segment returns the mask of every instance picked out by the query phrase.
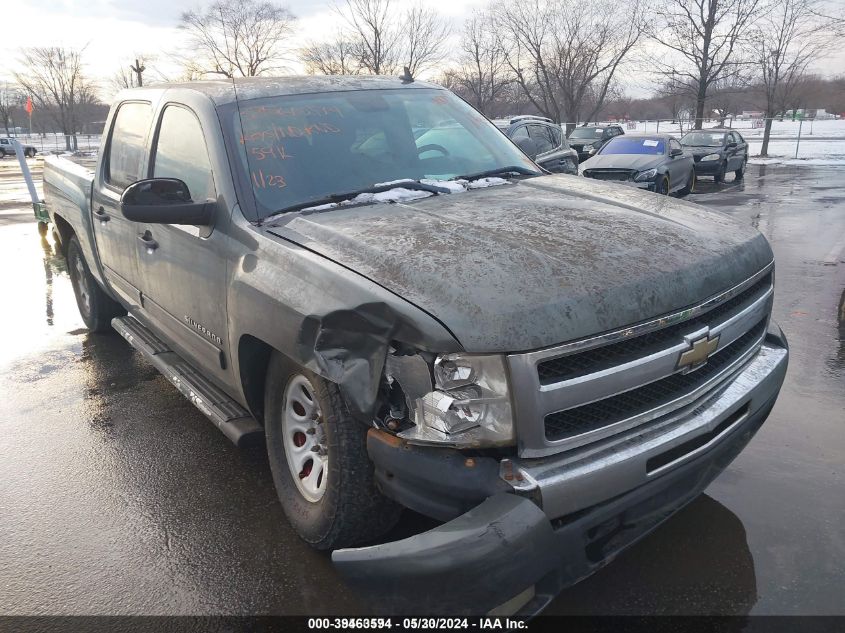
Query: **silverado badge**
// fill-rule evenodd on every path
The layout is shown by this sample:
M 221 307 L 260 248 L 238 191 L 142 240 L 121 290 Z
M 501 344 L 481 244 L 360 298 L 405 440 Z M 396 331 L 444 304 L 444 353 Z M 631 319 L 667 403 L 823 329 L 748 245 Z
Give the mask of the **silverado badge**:
M 710 338 L 708 329 L 702 333 L 697 333 L 691 337 L 686 337 L 687 342 L 690 346 L 690 348 L 682 352 L 678 359 L 677 368 L 682 369 L 684 373 L 688 373 L 701 367 L 706 363 L 710 355 L 714 353 L 717 349 L 719 344 L 719 335 Z

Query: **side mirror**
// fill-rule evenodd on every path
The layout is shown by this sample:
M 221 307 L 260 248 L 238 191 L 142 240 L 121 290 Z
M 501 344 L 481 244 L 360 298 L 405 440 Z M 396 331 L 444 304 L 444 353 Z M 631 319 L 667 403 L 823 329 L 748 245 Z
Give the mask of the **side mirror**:
M 135 222 L 207 226 L 211 223 L 215 206 L 215 202 L 193 202 L 187 185 L 181 180 L 173 178 L 153 178 L 138 181 L 128 186 L 124 191 L 120 200 L 120 209 L 125 218 Z
M 728 149 L 732 149 L 737 147 L 737 143 L 735 142 L 728 142 L 726 146 Z
M 529 137 L 521 137 L 514 142 L 527 156 L 533 160 L 535 159 L 538 153 L 538 149 L 536 141 L 535 141 Z
M 673 148 L 671 149 L 670 150 L 670 157 L 674 157 L 683 155 L 683 150 L 678 148 Z

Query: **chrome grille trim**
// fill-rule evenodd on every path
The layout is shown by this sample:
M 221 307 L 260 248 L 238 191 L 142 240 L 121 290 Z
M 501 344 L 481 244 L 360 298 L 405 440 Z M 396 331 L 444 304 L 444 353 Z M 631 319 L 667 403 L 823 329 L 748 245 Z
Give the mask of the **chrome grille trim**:
M 716 386 L 720 380 L 734 371 L 759 349 L 765 334 L 744 354 L 703 386 L 685 397 L 630 418 L 593 430 L 561 439 L 547 439 L 544 420 L 547 415 L 599 401 L 662 379 L 679 371 L 676 365 L 679 354 L 689 347 L 686 341 L 708 330 L 704 327 L 679 338 L 678 342 L 656 352 L 610 368 L 550 384 L 540 384 L 538 365 L 543 361 L 623 341 L 698 317 L 745 291 L 773 271 L 773 262 L 756 274 L 734 287 L 691 308 L 637 325 L 575 342 L 531 352 L 508 355 L 520 457 L 541 457 L 586 444 L 652 420 L 697 398 Z M 733 315 L 709 326 L 710 336 L 719 334 L 719 345 L 714 354 L 727 347 L 764 319 L 768 322 L 773 300 L 773 276 L 772 285 Z

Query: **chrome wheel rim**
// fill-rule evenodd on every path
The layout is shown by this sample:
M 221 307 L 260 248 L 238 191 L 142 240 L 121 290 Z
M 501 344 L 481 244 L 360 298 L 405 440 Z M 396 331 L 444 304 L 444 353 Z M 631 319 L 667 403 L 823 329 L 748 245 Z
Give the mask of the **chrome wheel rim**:
M 289 381 L 285 390 L 281 426 L 286 459 L 295 485 L 304 498 L 311 502 L 318 502 L 325 494 L 328 476 L 328 450 L 322 413 L 313 386 L 305 376 L 298 374 Z

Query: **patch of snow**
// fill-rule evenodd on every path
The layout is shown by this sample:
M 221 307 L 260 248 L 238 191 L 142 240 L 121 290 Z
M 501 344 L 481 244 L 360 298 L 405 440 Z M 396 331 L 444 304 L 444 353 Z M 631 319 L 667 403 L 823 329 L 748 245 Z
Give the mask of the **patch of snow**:
M 497 177 L 488 177 L 470 181 L 467 185 L 467 189 L 477 189 L 506 184 L 509 184 L 509 181 L 505 179 Z
M 424 198 L 434 195 L 433 193 L 426 191 L 411 190 L 400 187 L 396 187 L 387 191 L 376 193 L 362 193 L 348 201 L 344 201 L 342 204 L 382 203 L 389 202 L 395 203 L 402 202 Z
M 348 200 L 304 208 L 303 212 L 331 210 L 338 207 L 359 204 L 384 203 L 400 203 L 429 197 L 436 194 L 431 192 L 408 189 L 403 187 L 395 187 L 386 191 L 375 193 L 362 193 Z M 509 184 L 508 180 L 497 177 L 487 177 L 471 181 L 461 180 L 447 180 L 425 179 L 420 180 L 421 183 L 447 189 L 450 194 L 461 193 L 471 189 L 477 189 L 500 185 Z M 409 178 L 383 183 L 378 183 L 374 186 L 384 186 L 409 182 Z
M 419 181 L 423 184 L 429 185 L 446 189 L 451 193 L 459 193 L 466 190 L 466 180 L 448 180 L 426 179 L 422 179 Z
M 798 155 L 796 160 L 796 141 L 790 140 L 771 140 L 768 149 L 769 157 L 765 158 L 758 157 L 763 143 L 759 140 L 749 140 L 749 162 L 753 164 L 774 164 L 770 162 L 760 162 L 776 160 L 780 163 L 788 161 L 792 164 L 815 164 L 819 165 L 842 164 L 845 160 L 845 140 L 824 140 L 802 137 L 798 147 Z M 822 162 L 809 162 L 811 161 L 824 161 Z

